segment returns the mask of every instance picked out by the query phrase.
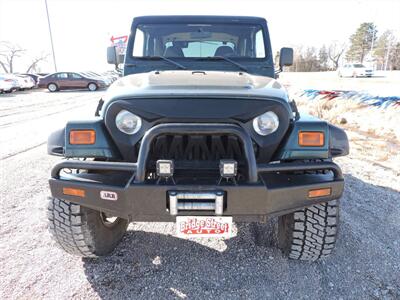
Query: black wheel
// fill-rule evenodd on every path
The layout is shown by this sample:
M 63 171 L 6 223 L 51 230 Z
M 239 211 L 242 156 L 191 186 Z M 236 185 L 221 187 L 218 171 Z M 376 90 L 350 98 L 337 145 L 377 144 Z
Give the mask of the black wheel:
M 98 88 L 97 84 L 93 83 L 89 83 L 88 86 L 89 91 L 96 91 Z
M 121 240 L 127 229 L 129 223 L 128 220 L 116 217 L 112 217 L 108 216 L 104 213 L 81 206 L 62 199 L 50 198 L 48 205 L 48 212 L 49 228 L 53 238 L 57 242 L 58 246 L 68 253 L 84 257 L 93 257 L 102 256 L 112 252 Z
M 60 88 L 56 85 L 58 84 L 53 83 L 49 83 L 47 87 L 50 92 L 54 92 L 58 90 Z
M 279 246 L 286 255 L 293 259 L 314 261 L 330 255 L 334 248 L 338 231 L 339 215 L 339 200 L 333 200 L 328 202 L 317 204 L 280 217 L 278 223 L 278 240 Z

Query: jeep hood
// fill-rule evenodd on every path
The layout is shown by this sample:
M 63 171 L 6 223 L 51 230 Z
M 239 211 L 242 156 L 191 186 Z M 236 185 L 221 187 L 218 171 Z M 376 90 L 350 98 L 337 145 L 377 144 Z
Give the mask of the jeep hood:
M 288 101 L 287 91 L 279 82 L 272 78 L 268 77 L 251 75 L 246 73 L 240 72 L 206 71 L 193 71 L 179 70 L 177 71 L 157 71 L 130 75 L 122 78 L 113 83 L 109 88 L 105 97 L 104 101 L 144 97 L 144 98 L 181 97 L 227 97 L 231 96 L 235 98 L 271 98 L 280 99 L 286 102 Z

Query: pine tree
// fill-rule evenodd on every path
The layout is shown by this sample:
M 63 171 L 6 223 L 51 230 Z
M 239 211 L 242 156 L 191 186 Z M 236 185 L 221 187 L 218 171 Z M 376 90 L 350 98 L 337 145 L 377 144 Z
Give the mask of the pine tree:
M 377 31 L 376 27 L 373 23 L 369 22 L 370 23 L 366 22 L 361 24 L 356 31 L 350 38 L 350 47 L 346 54 L 347 60 L 356 62 L 363 62 L 367 54 L 371 49 L 375 43 L 377 36 Z

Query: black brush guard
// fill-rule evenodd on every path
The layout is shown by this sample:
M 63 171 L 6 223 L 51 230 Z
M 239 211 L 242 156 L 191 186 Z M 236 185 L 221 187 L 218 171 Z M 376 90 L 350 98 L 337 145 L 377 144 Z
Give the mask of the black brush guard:
M 105 212 L 138 221 L 173 221 L 174 217 L 168 211 L 168 201 L 165 201 L 170 191 L 224 191 L 224 210 L 223 215 L 232 215 L 237 220 L 264 220 L 266 215 L 282 214 L 297 208 L 320 202 L 339 198 L 343 192 L 344 180 L 340 169 L 334 162 L 305 162 L 257 164 L 251 138 L 242 127 L 231 124 L 199 124 L 177 123 L 175 124 L 160 124 L 147 131 L 141 142 L 137 163 L 88 161 L 69 160 L 60 162 L 53 167 L 51 174 L 50 185 L 53 197 L 63 198 Z M 247 182 L 239 185 L 219 185 L 215 184 L 199 185 L 190 184 L 185 185 L 151 184 L 146 181 L 146 167 L 151 146 L 155 138 L 164 134 L 179 134 L 198 135 L 227 134 L 234 135 L 242 142 L 244 155 L 247 167 Z M 105 175 L 86 174 L 64 177 L 60 177 L 61 169 L 69 169 L 101 171 Z M 308 190 L 331 187 L 331 195 L 313 199 L 308 199 Z M 82 198 L 63 194 L 63 187 L 80 188 L 86 190 L 86 196 Z M 327 169 L 333 173 L 322 175 L 287 175 L 297 171 L 326 171 Z M 115 201 L 100 199 L 99 193 L 104 190 L 116 193 L 119 199 Z M 124 172 L 127 176 L 123 184 L 111 180 L 115 172 Z M 193 212 L 198 215 L 210 212 Z M 189 210 L 185 215 L 191 215 Z

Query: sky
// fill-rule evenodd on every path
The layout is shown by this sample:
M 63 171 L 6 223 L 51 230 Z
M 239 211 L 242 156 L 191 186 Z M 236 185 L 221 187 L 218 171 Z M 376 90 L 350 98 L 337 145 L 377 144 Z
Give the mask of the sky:
M 133 17 L 143 15 L 183 15 L 187 14 L 260 16 L 267 19 L 274 53 L 282 47 L 300 45 L 319 47 L 334 40 L 348 42 L 349 37 L 361 22 L 375 22 L 379 32 L 389 29 L 394 31 L 400 40 L 400 0 L 259 0 L 91 0 L 47 0 L 51 24 L 58 71 L 83 71 L 88 70 L 101 71 L 113 68 L 106 63 L 106 47 L 110 45 L 110 37 L 128 34 Z M 52 53 L 45 7 L 45 0 L 0 0 L 0 41 L 7 41 L 18 45 L 27 50 L 25 56 L 16 62 L 17 71 L 24 72 L 32 58 L 43 53 Z M 50 55 L 48 61 L 40 66 L 43 72 L 51 72 L 55 69 Z

